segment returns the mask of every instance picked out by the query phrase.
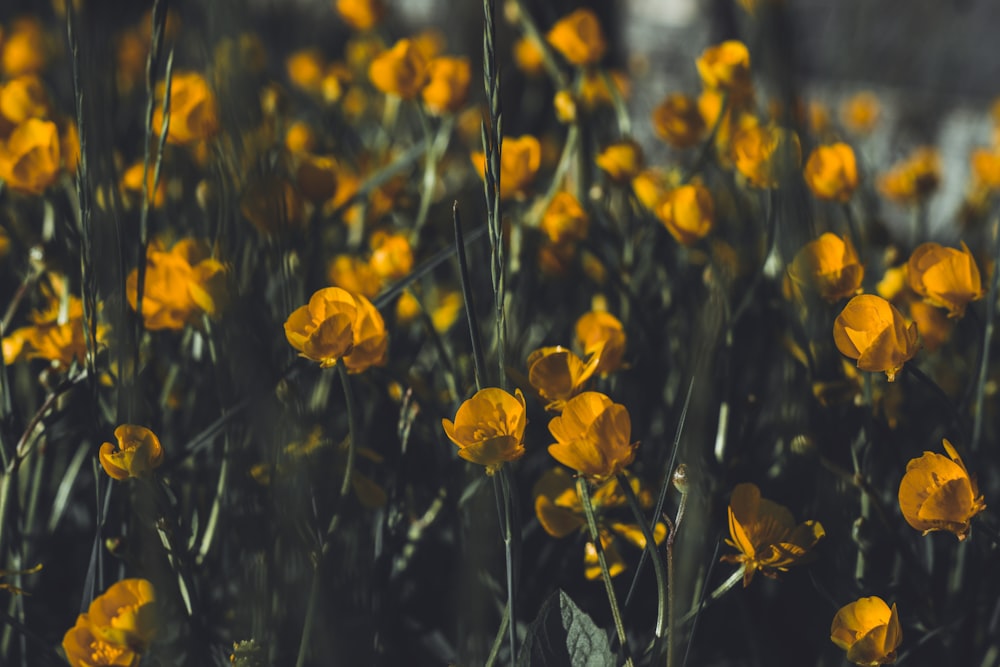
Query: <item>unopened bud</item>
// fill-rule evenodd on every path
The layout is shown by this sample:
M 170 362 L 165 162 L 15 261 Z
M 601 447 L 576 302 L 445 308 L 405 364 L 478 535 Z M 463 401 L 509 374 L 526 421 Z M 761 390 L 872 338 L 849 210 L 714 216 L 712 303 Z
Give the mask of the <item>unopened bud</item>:
M 688 477 L 686 465 L 680 463 L 675 470 L 672 476 L 672 482 L 675 488 L 682 494 L 686 494 L 688 491 Z

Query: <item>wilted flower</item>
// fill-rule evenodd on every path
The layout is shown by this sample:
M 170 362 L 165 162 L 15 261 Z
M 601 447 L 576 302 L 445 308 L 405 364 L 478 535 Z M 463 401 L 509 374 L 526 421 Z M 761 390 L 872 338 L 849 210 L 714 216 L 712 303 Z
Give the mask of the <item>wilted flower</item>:
M 604 375 L 617 371 L 621 367 L 626 346 L 626 336 L 622 323 L 610 312 L 594 310 L 586 313 L 579 318 L 575 325 L 575 334 L 577 343 L 586 355 L 594 355 L 600 358 L 595 372 Z
M 597 16 L 590 9 L 579 9 L 557 21 L 546 36 L 547 42 L 570 63 L 579 66 L 586 66 L 595 64 L 602 58 L 607 48 L 606 41 Z
M 925 535 L 932 531 L 945 530 L 954 533 L 961 542 L 969 535 L 971 518 L 986 508 L 984 497 L 980 494 L 974 477 L 969 474 L 959 454 L 948 440 L 944 438 L 943 445 L 948 457 L 926 450 L 921 457 L 910 460 L 899 487 L 898 498 L 903 517 L 911 526 Z
M 563 243 L 581 240 L 586 238 L 589 225 L 589 217 L 576 198 L 570 193 L 566 191 L 560 191 L 552 199 L 541 220 L 541 228 L 551 243 Z
M 332 367 L 342 358 L 349 373 L 359 373 L 373 366 L 379 366 L 385 363 L 388 344 L 388 336 L 382 316 L 366 297 L 335 287 L 320 289 L 312 295 L 308 304 L 297 309 L 289 316 L 284 325 L 287 340 L 302 356 L 318 362 L 322 368 Z
M 674 189 L 667 194 L 656 211 L 657 216 L 679 244 L 689 246 L 706 236 L 711 230 L 714 224 L 714 203 L 710 190 L 699 184 L 686 184 Z
M 934 148 L 923 147 L 916 150 L 906 159 L 894 165 L 892 169 L 880 177 L 877 182 L 878 190 L 889 199 L 899 204 L 913 204 L 922 201 L 936 190 L 941 180 L 940 156 Z
M 523 442 L 526 420 L 525 398 L 518 388 L 513 396 L 500 388 L 487 388 L 479 391 L 460 406 L 454 421 L 443 419 L 442 425 L 448 438 L 459 447 L 459 456 L 464 459 L 485 466 L 488 475 L 494 474 L 506 462 L 520 458 L 525 452 Z
M 804 170 L 804 178 L 812 193 L 819 199 L 847 202 L 851 197 L 858 184 L 857 166 L 853 149 L 846 143 L 835 143 L 835 144 L 817 146 L 810 155 Z
M 877 123 L 880 113 L 880 105 L 876 96 L 871 91 L 862 91 L 848 98 L 842 105 L 840 110 L 841 120 L 847 129 L 858 134 L 867 134 L 871 132 Z
M 584 392 L 566 402 L 561 415 L 553 418 L 549 423 L 549 430 L 557 441 L 549 446 L 548 451 L 556 460 L 577 471 L 594 483 L 599 483 L 624 471 L 634 460 L 637 443 L 630 443 L 631 425 L 629 413 L 624 405 L 614 403 L 608 396 L 598 392 Z
M 117 441 L 117 446 L 108 442 L 102 444 L 99 454 L 100 463 L 109 476 L 119 481 L 132 477 L 141 477 L 149 474 L 162 463 L 164 453 L 158 437 L 146 427 L 128 424 L 122 424 L 117 427 L 114 434 Z
M 547 402 L 545 409 L 560 411 L 568 400 L 579 393 L 596 371 L 599 355 L 591 355 L 586 362 L 569 350 L 560 346 L 540 348 L 531 353 L 527 360 L 529 382 Z
M 908 285 L 930 305 L 947 308 L 949 317 L 963 317 L 968 302 L 978 300 L 985 296 L 980 275 L 976 262 L 969 249 L 963 241 L 961 250 L 945 247 L 935 243 L 924 243 L 913 251 L 907 264 Z
M 381 19 L 384 13 L 384 7 L 381 0 L 336 0 L 335 7 L 337 12 L 346 23 L 357 30 L 366 31 L 374 27 Z
M 820 296 L 831 303 L 859 293 L 864 273 L 864 268 L 859 259 L 857 252 L 848 236 L 839 237 L 828 232 L 823 234 L 817 239 L 806 244 L 797 254 L 788 268 L 788 275 L 798 284 L 808 286 L 818 292 Z
M 62 646 L 72 667 L 98 667 L 102 665 L 120 665 L 130 667 L 137 664 L 141 656 L 148 648 L 158 631 L 155 603 L 155 593 L 151 583 L 144 579 L 124 579 L 112 585 L 106 592 L 94 599 L 86 613 L 80 614 L 74 626 L 64 636 Z
M 896 605 L 889 607 L 881 598 L 873 596 L 859 599 L 839 609 L 831 626 L 831 640 L 838 646 L 847 651 L 847 659 L 857 665 L 874 666 L 894 663 L 896 656 L 896 650 L 902 638 Z
M 502 199 L 507 199 L 523 193 L 531 184 L 534 180 L 541 163 L 541 145 L 536 137 L 529 135 L 519 137 L 505 138 L 502 145 L 500 168 L 500 195 Z M 473 165 L 480 177 L 484 179 L 485 169 L 485 154 L 481 152 L 473 152 L 472 157 Z
M 730 40 L 705 49 L 696 61 L 696 67 L 705 87 L 709 89 L 725 91 L 736 101 L 747 98 L 753 90 L 750 75 L 750 54 L 745 44 L 736 40 Z
M 706 130 L 706 125 L 696 102 L 688 95 L 681 93 L 671 93 L 652 111 L 652 124 L 657 135 L 673 147 L 682 149 L 692 147 L 698 144 Z
M 836 346 L 841 353 L 850 358 L 858 360 L 857 367 L 862 370 L 874 372 L 885 371 L 891 383 L 904 363 L 912 358 L 919 349 L 917 326 L 913 323 L 908 323 L 896 308 L 880 296 L 863 294 L 851 299 L 834 323 L 833 333 Z
M 453 113 L 461 109 L 467 100 L 471 77 L 471 70 L 468 58 L 462 57 L 438 57 L 430 61 L 428 68 L 429 80 L 422 90 L 422 97 L 425 106 L 431 114 L 438 115 Z
M 723 556 L 722 561 L 742 564 L 744 568 L 744 587 L 748 586 L 757 570 L 769 577 L 776 577 L 778 571 L 786 571 L 790 566 L 799 564 L 812 556 L 811 550 L 826 533 L 819 522 L 809 520 L 796 526 L 793 516 L 787 508 L 777 503 L 762 498 L 758 487 L 751 483 L 740 483 L 734 489 L 731 496 L 728 513 L 731 539 L 725 541 L 739 550 L 739 554 Z
M 368 71 L 370 81 L 376 88 L 384 93 L 398 96 L 404 99 L 413 99 L 418 95 L 427 80 L 428 66 L 424 56 L 410 39 L 401 39 L 391 49 L 380 54 L 370 63 Z
M 215 95 L 205 77 L 197 72 L 174 72 L 171 79 L 169 114 L 170 115 L 167 139 L 169 143 L 183 145 L 210 139 L 216 134 L 219 128 Z M 157 136 L 161 132 L 163 120 L 162 101 L 165 91 L 165 86 L 162 82 L 157 85 L 156 92 L 157 102 L 153 119 L 153 131 Z
M 0 140 L 0 179 L 15 191 L 36 195 L 41 194 L 56 180 L 60 171 L 60 140 L 57 126 L 54 122 L 33 118 L 29 118 L 14 128 L 6 140 Z
M 770 188 L 777 187 L 782 176 L 789 170 L 798 168 L 801 160 L 801 150 L 798 137 L 793 131 L 775 126 L 766 126 L 754 125 L 737 131 L 732 138 L 732 155 L 736 168 L 752 185 L 762 188 Z
M 595 159 L 597 166 L 608 175 L 611 180 L 621 184 L 631 181 L 641 171 L 643 164 L 642 150 L 636 142 L 629 140 L 608 145 Z

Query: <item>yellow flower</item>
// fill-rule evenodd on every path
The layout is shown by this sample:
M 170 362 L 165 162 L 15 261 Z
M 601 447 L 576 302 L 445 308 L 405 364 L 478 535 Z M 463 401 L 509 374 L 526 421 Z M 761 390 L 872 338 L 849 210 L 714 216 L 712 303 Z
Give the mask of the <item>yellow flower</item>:
M 917 326 L 923 348 L 930 352 L 937 350 L 951 335 L 952 323 L 944 314 L 942 310 L 922 301 L 910 301 L 909 306 L 909 315 Z
M 915 204 L 925 199 L 937 189 L 941 179 L 940 156 L 934 148 L 923 147 L 914 151 L 909 157 L 893 166 L 891 170 L 880 177 L 877 182 L 877 189 L 889 199 L 899 204 Z
M 1000 189 L 1000 153 L 995 150 L 981 148 L 974 151 L 970 158 L 970 164 L 973 175 L 974 184 L 984 187 L 990 190 L 995 190 Z
M 864 267 L 860 262 L 857 252 L 848 236 L 839 237 L 828 232 L 823 234 L 817 239 L 806 244 L 797 254 L 788 268 L 788 274 L 797 284 L 806 285 L 818 292 L 820 296 L 831 303 L 859 293 L 864 273 Z
M 64 635 L 63 648 L 72 667 L 94 667 L 105 665 L 135 666 L 158 633 L 155 592 L 150 581 L 143 579 L 124 579 L 114 584 L 104 593 L 93 600 L 86 613 L 80 614 L 75 625 Z
M 327 277 L 331 285 L 342 288 L 346 291 L 362 295 L 370 299 L 374 298 L 380 290 L 381 280 L 369 263 L 351 255 L 338 255 L 329 263 L 327 271 Z
M 816 198 L 843 202 L 849 201 L 858 184 L 856 160 L 853 150 L 848 144 L 842 143 L 817 146 L 810 155 L 804 170 L 804 179 Z
M 513 395 L 499 388 L 487 388 L 479 391 L 459 407 L 454 422 L 443 418 L 442 425 L 448 438 L 459 447 L 459 456 L 468 461 L 485 466 L 488 475 L 494 474 L 506 462 L 513 461 L 523 456 L 525 449 L 523 443 L 524 433 L 527 421 L 524 396 L 518 388 Z
M 368 31 L 378 24 L 384 14 L 384 7 L 381 0 L 336 0 L 336 10 L 343 20 L 354 29 L 361 31 Z
M 60 142 L 58 129 L 55 123 L 35 118 L 29 118 L 16 126 L 6 140 L 0 140 L 0 180 L 5 181 L 8 187 L 19 192 L 37 195 L 41 194 L 54 183 L 60 172 Z
M 66 370 L 74 361 L 80 364 L 84 363 L 87 349 L 84 335 L 83 302 L 77 297 L 65 294 L 65 280 L 50 273 L 51 291 L 46 293 L 47 303 L 42 309 L 30 314 L 31 325 L 14 330 L 3 339 L 3 354 L 5 364 L 10 364 L 22 359 L 32 359 L 39 358 L 48 360 L 56 370 Z M 97 325 L 97 343 L 103 342 L 106 326 Z
M 657 216 L 678 243 L 688 246 L 705 237 L 712 229 L 714 222 L 714 203 L 710 190 L 699 184 L 685 184 L 668 193 L 656 211 Z
M 291 83 L 297 87 L 307 92 L 316 93 L 320 91 L 326 68 L 325 58 L 317 48 L 297 50 L 289 56 L 285 62 L 286 72 Z
M 62 648 L 71 667 L 93 667 L 114 666 L 133 667 L 138 664 L 140 656 L 128 646 L 109 643 L 96 634 L 87 613 L 79 614 L 74 626 L 65 633 L 62 643 Z
M 555 95 L 553 99 L 553 105 L 556 117 L 559 122 L 565 124 L 570 124 L 575 122 L 578 116 L 577 109 L 577 101 L 573 94 L 567 90 L 560 90 Z
M 289 125 L 285 135 L 285 146 L 289 152 L 293 154 L 304 153 L 310 153 L 315 149 L 317 140 L 315 132 L 309 124 L 303 121 L 295 121 Z
M 172 75 L 169 110 L 170 117 L 167 138 L 168 143 L 183 145 L 209 140 L 217 133 L 219 126 L 216 98 L 208 82 L 203 75 L 197 72 L 176 72 Z M 154 112 L 153 123 L 154 133 L 158 136 L 162 129 L 163 118 L 162 102 L 165 91 L 165 86 L 162 82 L 157 85 L 156 92 L 157 105 Z
M 384 282 L 397 280 L 406 276 L 411 272 L 414 260 L 410 243 L 406 235 L 380 231 L 373 234 L 370 242 L 372 253 L 369 263 L 372 269 Z
M 798 137 L 793 131 L 781 127 L 753 125 L 737 131 L 732 138 L 732 149 L 734 164 L 739 171 L 754 187 L 769 188 L 777 187 L 782 176 L 792 169 L 798 168 L 801 160 L 801 150 Z
M 408 39 L 401 39 L 391 49 L 380 54 L 372 60 L 368 70 L 369 78 L 374 87 L 384 93 L 398 96 L 404 99 L 413 99 L 419 94 L 427 79 L 428 67 L 426 60 L 414 43 Z
M 629 140 L 608 145 L 595 159 L 597 166 L 608 175 L 611 180 L 618 183 L 625 183 L 630 181 L 641 172 L 643 164 L 642 150 L 636 142 Z
M 349 372 L 356 373 L 385 364 L 388 339 L 384 322 L 379 312 L 366 297 L 335 287 L 328 287 L 315 292 L 307 305 L 300 307 L 289 316 L 284 325 L 287 340 L 302 356 L 318 362 L 322 368 L 332 367 L 342 358 Z
M 541 145 L 537 138 L 530 135 L 525 135 L 520 137 L 505 138 L 502 145 L 500 169 L 500 195 L 502 199 L 508 199 L 524 193 L 534 180 L 541 163 Z M 472 157 L 473 165 L 482 180 L 485 173 L 485 154 L 481 152 L 473 152 Z
M 672 182 L 671 176 L 658 169 L 645 169 L 632 179 L 632 190 L 639 202 L 648 209 L 655 212 L 665 199 L 669 188 Z
M 0 40 L 0 72 L 6 78 L 12 78 L 25 74 L 38 73 L 46 66 L 49 50 L 46 43 L 47 41 L 41 21 L 33 17 L 21 17 L 12 22 L 9 32 L 5 39 Z
M 918 332 L 915 323 L 908 323 L 897 309 L 883 298 L 875 295 L 863 294 L 851 299 L 834 323 L 833 333 L 836 346 L 841 353 L 850 358 L 858 360 L 857 367 L 861 370 L 873 372 L 886 371 L 888 381 L 892 382 L 904 363 L 912 358 L 919 349 Z
M 151 164 L 149 169 L 145 170 L 147 194 L 150 205 L 155 208 L 162 207 L 166 200 L 167 192 L 167 185 L 165 175 L 161 172 L 159 182 L 154 189 L 155 169 Z M 142 197 L 144 164 L 141 160 L 128 168 L 122 176 L 122 187 L 126 192 L 136 195 L 138 200 Z
M 691 97 L 682 93 L 674 93 L 667 96 L 652 112 L 652 124 L 657 135 L 673 147 L 682 149 L 692 147 L 698 144 L 705 132 L 706 128 L 705 123 L 697 104 Z
M 541 229 L 552 243 L 563 243 L 582 240 L 587 237 L 589 222 L 589 217 L 576 198 L 567 191 L 560 191 L 552 199 L 541 220 Z
M 100 463 L 109 476 L 119 481 L 132 477 L 141 477 L 149 474 L 162 463 L 164 453 L 158 438 L 151 430 L 142 426 L 123 424 L 117 427 L 114 434 L 117 441 L 117 447 L 108 441 L 102 444 L 99 454 Z
M 862 91 L 848 98 L 842 105 L 840 111 L 841 120 L 847 129 L 857 134 L 868 134 L 873 130 L 878 121 L 880 113 L 880 105 L 876 96 L 871 91 Z
M 49 104 L 43 83 L 37 75 L 30 74 L 20 76 L 5 83 L 0 82 L 0 136 L 6 136 L 12 128 L 30 118 L 46 119 L 49 113 Z
M 731 539 L 725 541 L 739 550 L 739 554 L 724 556 L 721 560 L 732 563 L 741 563 L 744 568 L 744 587 L 748 586 L 757 570 L 769 577 L 776 577 L 778 571 L 786 571 L 791 566 L 799 564 L 812 556 L 811 549 L 826 534 L 821 524 L 811 519 L 796 526 L 792 513 L 784 506 L 762 498 L 758 487 L 751 483 L 743 483 L 736 486 L 732 493 L 728 512 Z
M 893 301 L 903 291 L 906 286 L 907 276 L 907 271 L 905 266 L 886 268 L 882 279 L 876 286 L 876 292 L 886 300 Z
M 962 242 L 962 250 L 944 247 L 936 243 L 924 243 L 913 251 L 907 264 L 908 285 L 930 305 L 947 308 L 949 318 L 963 317 L 968 302 L 978 300 L 985 296 L 978 267 L 968 247 Z
M 530 76 L 536 76 L 541 75 L 544 71 L 544 60 L 542 52 L 537 43 L 531 37 L 523 37 L 514 44 L 513 51 L 513 58 L 516 65 L 521 71 Z
M 839 609 L 831 625 L 831 640 L 838 646 L 847 651 L 847 659 L 856 665 L 873 666 L 895 663 L 896 650 L 902 639 L 901 630 L 895 603 L 891 608 L 880 598 L 873 596 L 859 599 Z
M 598 392 L 584 392 L 566 402 L 562 414 L 552 419 L 549 424 L 549 430 L 557 441 L 548 447 L 549 452 L 556 460 L 573 469 L 596 484 L 620 473 L 634 460 L 637 443 L 630 443 L 631 429 L 630 415 L 624 405 L 613 403 L 609 397 Z
M 422 90 L 422 98 L 429 113 L 436 115 L 442 115 L 459 111 L 467 100 L 471 77 L 471 70 L 468 58 L 462 57 L 440 57 L 432 59 L 428 67 L 429 80 Z
M 546 36 L 547 42 L 570 63 L 579 66 L 588 66 L 599 62 L 608 48 L 598 17 L 590 9 L 578 9 L 556 22 Z
M 696 67 L 706 89 L 725 91 L 730 95 L 730 103 L 739 102 L 750 96 L 752 89 L 750 74 L 750 54 L 745 44 L 736 40 L 729 40 L 706 49 L 696 61 Z
M 602 73 L 596 70 L 587 70 L 583 76 L 579 91 L 579 99 L 589 111 L 601 105 L 613 103 L 613 93 Z M 607 74 L 615 91 L 623 99 L 627 99 L 629 94 L 630 86 L 627 74 L 617 70 L 608 70 Z
M 225 269 L 219 261 L 211 258 L 205 245 L 193 239 L 185 239 L 176 243 L 169 252 L 150 246 L 147 255 L 142 304 L 142 313 L 145 327 L 150 330 L 172 329 L 177 330 L 183 329 L 186 324 L 198 321 L 203 313 L 213 317 L 221 309 L 225 296 Z M 138 285 L 138 271 L 134 269 L 129 275 L 126 284 L 127 299 L 132 308 L 136 309 Z
M 599 361 L 595 372 L 604 375 L 614 372 L 621 367 L 626 345 L 626 336 L 623 325 L 615 316 L 608 312 L 595 310 L 586 313 L 579 318 L 575 325 L 575 333 L 577 344 L 586 354 L 599 357 Z
M 900 508 L 904 518 L 914 529 L 922 531 L 924 535 L 936 530 L 946 530 L 955 534 L 960 542 L 969 535 L 971 518 L 986 508 L 984 497 L 980 494 L 974 477 L 970 476 L 960 456 L 948 440 L 944 438 L 943 445 L 948 457 L 932 452 L 925 451 L 922 456 L 911 460 L 901 481 L 898 494 Z
M 529 382 L 547 402 L 546 410 L 560 411 L 568 400 L 578 394 L 596 371 L 599 355 L 593 355 L 585 362 L 571 351 L 560 346 L 540 348 L 531 353 L 527 360 Z

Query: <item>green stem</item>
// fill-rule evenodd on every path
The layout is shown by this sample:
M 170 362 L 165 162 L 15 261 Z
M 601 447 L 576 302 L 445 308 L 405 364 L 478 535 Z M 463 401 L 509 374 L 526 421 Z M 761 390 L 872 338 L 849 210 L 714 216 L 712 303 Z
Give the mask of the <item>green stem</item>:
M 676 514 L 666 543 L 667 563 L 667 585 L 668 597 L 667 610 L 668 618 L 667 651 L 667 667 L 673 667 L 674 663 L 676 642 L 675 637 L 676 633 L 674 545 L 676 538 L 684 516 L 688 494 L 686 484 L 677 483 L 677 479 L 685 479 L 679 476 L 686 466 L 680 465 L 674 474 L 673 479 L 681 492 L 681 496 Z
M 658 553 L 654 534 L 644 516 L 638 500 L 627 478 L 624 473 L 618 473 L 617 478 L 618 485 L 623 491 L 637 523 L 640 527 L 646 542 L 645 546 L 653 565 L 657 588 L 657 614 L 654 634 L 658 641 L 663 636 L 664 632 L 666 605 L 666 583 L 663 570 L 663 566 Z M 658 647 L 654 645 L 654 656 L 659 654 Z
M 709 604 L 720 598 L 742 580 L 744 575 L 745 566 L 741 565 L 733 574 L 712 592 L 709 597 L 678 620 L 678 625 L 681 625 L 694 618 Z
M 503 501 L 504 542 L 505 550 L 506 581 L 508 597 L 507 604 L 508 625 L 511 656 L 511 663 L 514 664 L 517 656 L 516 633 L 516 589 L 514 555 L 514 536 L 512 516 L 514 512 L 513 498 L 508 466 L 504 466 L 499 472 Z
M 504 636 L 507 632 L 507 630 L 510 620 L 510 606 L 509 603 L 505 606 L 501 621 L 501 623 L 484 667 L 493 667 L 499 655 L 500 647 L 502 646 Z M 510 662 L 514 665 L 514 659 Z

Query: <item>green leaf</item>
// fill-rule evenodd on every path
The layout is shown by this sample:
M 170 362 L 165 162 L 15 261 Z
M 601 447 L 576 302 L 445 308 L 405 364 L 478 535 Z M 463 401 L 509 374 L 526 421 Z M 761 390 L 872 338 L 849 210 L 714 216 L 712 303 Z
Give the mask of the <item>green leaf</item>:
M 578 608 L 569 596 L 559 589 L 545 601 L 537 616 L 528 629 L 517 663 L 518 667 L 605 667 L 615 664 L 615 658 L 610 648 L 606 633 L 594 624 L 590 617 Z

